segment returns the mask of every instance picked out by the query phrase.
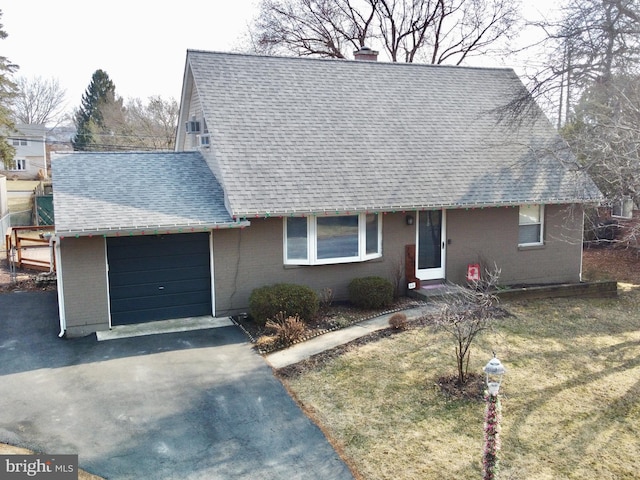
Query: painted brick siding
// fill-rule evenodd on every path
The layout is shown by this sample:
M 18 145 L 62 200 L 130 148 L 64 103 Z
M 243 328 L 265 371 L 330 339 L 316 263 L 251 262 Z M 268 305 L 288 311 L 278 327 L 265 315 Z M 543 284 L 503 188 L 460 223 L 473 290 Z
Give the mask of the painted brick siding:
M 283 282 L 307 285 L 319 292 L 325 288 L 332 288 L 335 300 L 343 300 L 347 298 L 347 288 L 351 278 L 373 275 L 381 276 L 395 282 L 399 265 L 404 265 L 404 246 L 415 242 L 415 228 L 406 225 L 403 214 L 388 214 L 383 216 L 383 258 L 365 262 L 334 265 L 292 266 L 283 264 L 283 220 L 279 218 L 251 220 L 251 226 L 243 230 L 216 230 L 213 235 L 214 251 L 214 275 L 216 306 L 215 311 L 216 315 L 248 311 L 248 300 L 252 289 L 266 285 Z M 401 268 L 399 273 L 404 279 L 404 272 Z
M 494 260 L 501 271 L 500 283 L 505 284 L 578 282 L 581 275 L 582 235 L 583 215 L 581 206 L 547 205 L 545 209 L 544 245 L 539 247 L 518 247 L 518 208 L 492 208 L 469 210 L 451 210 L 447 212 L 447 237 L 450 243 L 447 247 L 447 280 L 458 283 L 464 283 L 468 263 L 479 263 L 493 266 Z
M 107 276 L 105 257 L 105 240 L 101 237 L 92 238 L 82 237 L 80 238 L 65 238 L 60 241 L 60 253 L 62 260 L 62 278 L 67 335 L 71 337 L 86 335 L 95 331 L 109 329 Z

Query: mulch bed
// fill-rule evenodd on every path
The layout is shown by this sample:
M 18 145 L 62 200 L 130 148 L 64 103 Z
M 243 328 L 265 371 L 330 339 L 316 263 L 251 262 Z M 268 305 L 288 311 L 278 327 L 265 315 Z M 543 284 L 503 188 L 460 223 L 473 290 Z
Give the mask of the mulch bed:
M 476 373 L 468 373 L 465 384 L 459 385 L 457 376 L 453 375 L 440 377 L 437 381 L 437 385 L 442 393 L 449 399 L 475 401 L 484 400 L 486 385 L 484 376 Z
M 35 272 L 22 269 L 17 271 L 13 278 L 6 260 L 2 259 L 0 262 L 0 293 L 16 292 L 21 291 L 51 291 L 57 289 L 55 273 L 39 272 Z
M 336 302 L 329 306 L 323 307 L 312 321 L 307 323 L 307 327 L 302 342 L 317 336 L 349 326 L 378 316 L 401 311 L 424 303 L 405 297 L 401 297 L 390 306 L 382 310 L 366 310 L 357 308 L 347 303 Z M 263 326 L 258 324 L 248 316 L 233 317 L 234 322 L 240 327 L 254 344 L 263 336 L 267 336 L 272 333 Z M 272 348 L 265 348 L 262 344 L 258 350 L 263 354 L 270 353 L 283 347 L 275 344 Z
M 588 275 L 596 275 L 602 279 L 616 280 L 619 282 L 632 283 L 640 286 L 640 250 L 633 248 L 626 248 L 618 246 L 605 246 L 601 247 L 593 247 L 585 248 L 583 252 L 583 271 Z

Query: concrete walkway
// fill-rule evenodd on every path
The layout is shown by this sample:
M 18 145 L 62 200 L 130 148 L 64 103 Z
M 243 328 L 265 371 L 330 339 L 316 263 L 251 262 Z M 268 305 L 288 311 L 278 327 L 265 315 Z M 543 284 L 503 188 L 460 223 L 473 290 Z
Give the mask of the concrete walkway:
M 269 354 L 265 356 L 266 361 L 274 368 L 282 368 L 297 363 L 314 355 L 346 343 L 379 330 L 384 329 L 389 327 L 389 320 L 393 313 L 389 313 L 384 315 L 367 320 L 346 328 L 327 333 L 301 343 L 292 346 L 286 349 Z M 409 321 L 416 319 L 425 314 L 433 312 L 434 305 L 424 305 L 403 311 L 406 315 Z

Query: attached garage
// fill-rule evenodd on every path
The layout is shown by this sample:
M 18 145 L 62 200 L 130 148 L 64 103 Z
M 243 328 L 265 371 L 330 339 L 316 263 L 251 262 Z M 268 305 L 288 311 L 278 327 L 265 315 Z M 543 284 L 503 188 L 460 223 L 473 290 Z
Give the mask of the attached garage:
M 209 237 L 208 233 L 120 237 L 107 238 L 107 253 L 111 322 L 112 326 L 176 318 L 212 315 L 212 300 Z
M 55 252 L 56 256 L 61 335 L 75 337 L 124 325 L 161 320 L 216 315 L 212 248 L 213 239 L 221 229 L 240 229 L 249 225 L 248 221 L 231 217 L 225 205 L 224 192 L 200 152 L 75 152 L 57 155 L 51 165 L 55 176 L 54 204 L 56 216 Z

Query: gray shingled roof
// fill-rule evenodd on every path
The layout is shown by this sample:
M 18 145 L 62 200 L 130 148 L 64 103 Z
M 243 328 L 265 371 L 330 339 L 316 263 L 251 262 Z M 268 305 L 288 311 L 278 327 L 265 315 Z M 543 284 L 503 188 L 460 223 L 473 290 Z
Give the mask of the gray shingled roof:
M 536 122 L 524 124 L 517 131 L 499 123 L 493 110 L 503 105 L 524 88 L 513 70 L 335 60 L 268 57 L 197 51 L 187 52 L 187 73 L 192 72 L 197 93 L 211 137 L 211 146 L 204 155 L 223 186 L 233 215 L 241 217 L 256 214 L 280 214 L 308 212 L 382 210 L 483 205 L 514 205 L 527 202 L 558 203 L 599 200 L 600 194 L 591 180 L 573 167 L 573 158 L 542 112 Z
M 145 231 L 152 233 L 156 230 L 175 232 L 179 229 L 200 231 L 218 226 L 229 225 L 233 222 L 224 205 L 223 192 L 201 155 L 196 152 L 181 153 L 167 152 L 128 152 L 110 153 L 88 152 L 55 155 L 52 160 L 52 170 L 56 224 L 56 234 L 61 235 Z

